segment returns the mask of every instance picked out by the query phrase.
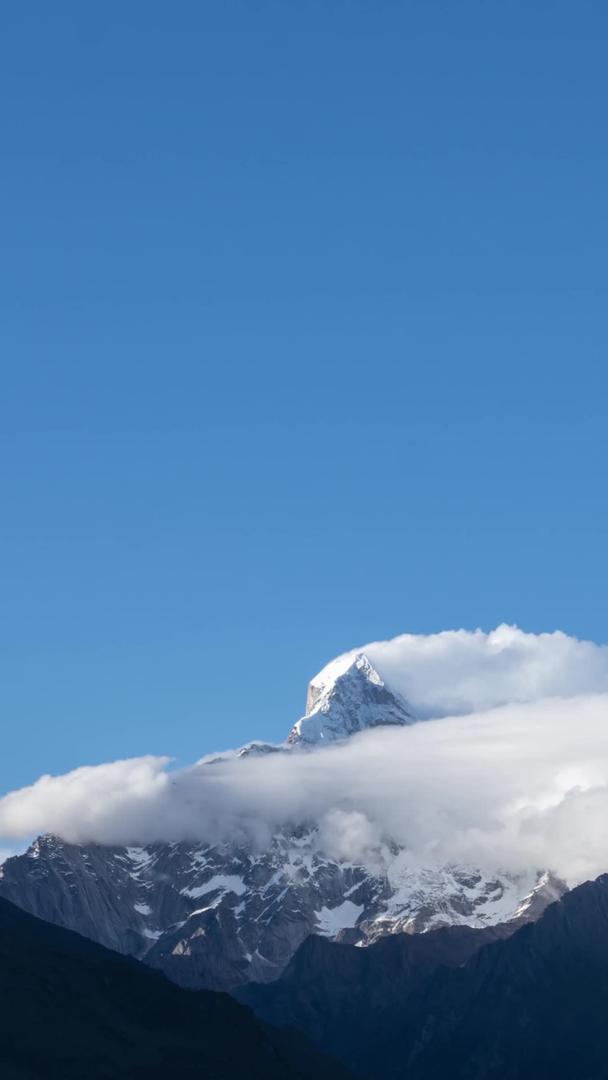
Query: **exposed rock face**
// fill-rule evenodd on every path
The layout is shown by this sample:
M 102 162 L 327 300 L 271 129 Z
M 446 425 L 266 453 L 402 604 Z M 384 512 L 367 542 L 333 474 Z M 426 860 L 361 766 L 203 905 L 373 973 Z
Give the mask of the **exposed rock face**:
M 535 917 L 561 890 L 561 886 L 546 875 L 485 877 L 455 868 L 421 872 L 410 869 L 405 852 L 383 852 L 385 862 L 372 868 L 328 859 L 320 852 L 315 828 L 277 835 L 268 849 L 259 854 L 235 845 L 155 844 L 146 848 L 68 845 L 53 837 L 41 837 L 25 855 L 9 858 L 0 871 L 0 894 L 36 915 L 75 930 L 103 944 L 146 961 L 184 986 L 229 989 L 247 982 L 276 979 L 300 945 L 311 933 L 364 946 L 387 934 L 423 930 L 442 925 L 491 926 L 498 923 Z

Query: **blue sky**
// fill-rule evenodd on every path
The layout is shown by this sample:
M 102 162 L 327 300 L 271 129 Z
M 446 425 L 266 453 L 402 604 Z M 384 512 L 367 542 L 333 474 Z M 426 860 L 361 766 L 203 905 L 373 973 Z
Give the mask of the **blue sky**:
M 606 640 L 606 331 L 608 150 L 605 131 L 608 10 L 601 3 L 341 2 L 78 3 L 33 1 L 3 10 L 0 46 L 0 181 L 2 194 L 0 463 L 3 751 L 1 789 L 76 765 L 144 753 L 167 753 L 183 760 L 254 737 L 281 739 L 302 710 L 307 679 L 334 654 L 373 638 L 506 621 Z

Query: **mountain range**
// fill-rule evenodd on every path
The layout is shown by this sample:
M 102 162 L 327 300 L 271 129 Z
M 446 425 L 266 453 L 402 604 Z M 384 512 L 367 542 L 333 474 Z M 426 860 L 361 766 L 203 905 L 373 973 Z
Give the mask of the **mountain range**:
M 254 984 L 240 989 L 238 996 L 253 1008 L 258 1017 L 223 993 L 183 990 L 150 968 L 0 901 L 0 1074 L 4 1080 L 195 1080 L 349 1080 L 575 1080 L 605 1080 L 608 1076 L 608 1041 L 604 1006 L 608 993 L 608 874 L 572 890 L 547 908 L 535 923 L 482 930 L 450 926 L 422 934 L 394 934 L 365 949 L 311 937 L 300 947 L 281 978 L 273 984 Z
M 387 837 L 368 861 L 339 857 L 324 850 L 318 822 L 309 816 L 278 829 L 262 847 L 234 840 L 214 844 L 185 842 L 141 844 L 135 836 L 131 845 L 71 844 L 52 834 L 39 837 L 24 854 L 9 858 L 0 869 L 0 895 L 40 918 L 73 930 L 119 952 L 141 959 L 184 987 L 230 990 L 251 982 L 268 982 L 280 976 L 301 944 L 312 934 L 364 947 L 390 934 L 426 931 L 449 925 L 484 929 L 509 923 L 513 928 L 540 915 L 545 907 L 564 892 L 565 886 L 542 867 L 517 874 L 460 864 L 419 866 L 411 862 L 406 848 Z M 358 654 L 309 684 L 306 714 L 294 724 L 283 744 L 250 743 L 237 752 L 209 758 L 203 767 L 209 769 L 227 756 L 245 759 L 257 755 L 323 754 L 328 747 L 377 726 L 406 726 L 418 721 L 406 700 L 382 679 L 365 654 Z
M 245 833 L 214 841 L 147 841 L 135 834 L 129 843 L 71 842 L 51 833 L 38 837 L 24 854 L 7 859 L 0 868 L 0 1074 L 4 1080 L 142 1079 L 271 1080 L 348 1080 L 608 1080 L 608 1044 L 603 1006 L 608 994 L 608 874 L 570 890 L 544 866 L 515 874 L 500 865 L 471 866 L 462 860 L 426 863 L 412 859 L 407 845 L 385 834 L 360 859 L 328 848 L 321 820 L 309 809 L 257 840 Z M 369 728 L 403 727 L 426 722 L 362 653 L 328 666 L 309 686 L 306 711 L 279 745 L 257 742 L 201 760 L 192 778 L 220 776 L 227 762 L 239 785 L 250 768 L 264 778 L 297 762 L 311 764 L 305 775 L 314 778 L 333 754 L 360 744 L 357 767 L 374 767 L 367 754 Z

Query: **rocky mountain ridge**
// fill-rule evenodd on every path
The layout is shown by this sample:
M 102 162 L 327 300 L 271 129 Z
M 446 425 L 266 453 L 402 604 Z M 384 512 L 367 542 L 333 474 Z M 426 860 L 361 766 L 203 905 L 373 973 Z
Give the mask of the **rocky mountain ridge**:
M 52 837 L 40 837 L 25 855 L 9 858 L 0 871 L 0 894 L 39 917 L 75 930 L 113 949 L 142 959 L 184 986 L 229 989 L 249 981 L 268 981 L 278 976 L 301 943 L 312 933 L 364 946 L 390 933 L 420 931 L 443 925 L 487 926 L 536 917 L 562 889 L 549 875 L 532 874 L 518 878 L 497 875 L 490 878 L 457 868 L 417 871 L 408 866 L 404 852 L 392 854 L 383 870 L 329 859 L 316 849 L 314 830 L 276 836 L 268 850 L 257 854 L 234 845 L 154 844 L 145 848 L 71 845 Z

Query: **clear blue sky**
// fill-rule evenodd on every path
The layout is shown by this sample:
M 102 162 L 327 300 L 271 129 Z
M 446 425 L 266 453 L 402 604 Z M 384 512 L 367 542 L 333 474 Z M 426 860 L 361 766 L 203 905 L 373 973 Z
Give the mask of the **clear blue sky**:
M 42 773 L 144 752 L 172 754 L 182 761 L 253 737 L 281 739 L 302 710 L 307 679 L 334 654 L 372 638 L 507 621 L 607 640 L 607 473 L 608 7 L 587 2 L 257 0 L 73 3 L 4 4 L 0 24 L 1 344 L 1 705 L 4 733 L 0 788 L 15 787 Z

